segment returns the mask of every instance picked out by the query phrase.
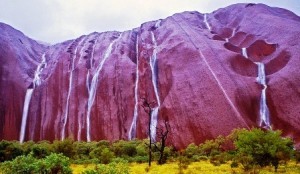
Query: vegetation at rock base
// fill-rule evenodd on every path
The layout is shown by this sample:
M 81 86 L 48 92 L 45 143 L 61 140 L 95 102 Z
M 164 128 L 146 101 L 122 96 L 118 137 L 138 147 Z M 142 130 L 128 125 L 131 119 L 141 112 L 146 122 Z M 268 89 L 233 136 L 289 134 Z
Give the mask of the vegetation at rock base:
M 7 161 L 1 164 L 0 169 L 0 170 L 3 174 L 22 173 L 27 174 L 36 173 L 51 174 L 55 174 L 59 173 L 64 174 L 69 174 L 73 173 L 70 167 L 70 163 L 69 158 L 62 155 L 63 154 L 58 154 L 52 153 L 48 156 L 44 157 L 46 158 L 40 159 L 34 158 L 32 153 L 28 154 L 30 155 L 24 155 L 16 157 L 15 159 L 11 161 Z
M 270 165 L 274 166 L 276 172 L 280 161 L 285 162 L 289 161 L 292 155 L 293 151 L 293 143 L 291 139 L 287 138 L 281 138 L 281 131 L 264 131 L 260 129 L 256 129 L 248 130 L 242 129 L 244 130 L 239 130 L 234 133 L 237 133 L 236 139 L 234 141 L 237 151 L 235 158 L 236 161 L 242 164 L 246 171 L 258 165 L 261 167 L 269 166 Z
M 15 141 L 0 141 L 0 173 L 72 173 L 71 166 L 75 173 L 93 174 L 98 173 L 161 173 L 165 172 L 172 173 L 184 173 L 203 172 L 208 173 L 212 171 L 224 173 L 258 173 L 264 171 L 274 172 L 299 173 L 300 169 L 299 163 L 300 159 L 300 151 L 293 148 L 293 141 L 289 138 L 281 138 L 281 131 L 263 130 L 255 128 L 250 130 L 242 129 L 233 130 L 231 134 L 227 136 L 220 136 L 215 139 L 208 140 L 198 145 L 193 143 L 189 145 L 184 149 L 178 150 L 171 146 L 164 147 L 164 159 L 166 163 L 159 165 L 161 157 L 161 153 L 157 147 L 161 147 L 160 141 L 152 146 L 152 159 L 158 163 L 147 167 L 149 144 L 149 139 L 128 141 L 121 140 L 114 142 L 109 142 L 104 140 L 96 142 L 76 142 L 70 139 L 62 141 L 55 141 L 51 143 L 47 141 L 35 142 L 29 141 L 21 144 Z M 170 166 L 172 169 L 165 168 Z

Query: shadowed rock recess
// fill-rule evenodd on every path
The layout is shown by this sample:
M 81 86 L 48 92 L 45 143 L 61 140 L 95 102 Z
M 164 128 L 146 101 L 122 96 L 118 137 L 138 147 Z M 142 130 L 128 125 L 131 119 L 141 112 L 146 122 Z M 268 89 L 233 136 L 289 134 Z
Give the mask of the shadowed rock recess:
M 179 13 L 164 19 L 144 23 L 140 27 L 124 32 L 96 32 L 53 45 L 45 45 L 29 38 L 22 33 L 5 24 L 0 23 L 0 139 L 26 141 L 50 140 L 70 138 L 81 141 L 131 139 L 148 137 L 148 117 L 141 106 L 144 98 L 153 103 L 152 124 L 152 138 L 155 138 L 155 126 L 160 127 L 166 121 L 170 124 L 171 130 L 168 143 L 180 148 L 192 143 L 200 143 L 220 135 L 228 135 L 233 128 L 261 127 L 268 129 L 282 129 L 284 135 L 293 138 L 299 146 L 300 140 L 300 53 L 300 18 L 291 12 L 280 8 L 274 8 L 261 4 L 236 4 L 205 15 L 195 11 Z

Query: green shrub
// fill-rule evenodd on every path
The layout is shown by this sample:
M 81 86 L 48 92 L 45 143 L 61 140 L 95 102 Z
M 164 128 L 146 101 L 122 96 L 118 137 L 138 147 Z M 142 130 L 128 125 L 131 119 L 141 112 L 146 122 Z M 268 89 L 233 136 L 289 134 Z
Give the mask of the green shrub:
M 93 150 L 97 148 L 97 144 L 99 143 L 96 142 L 75 142 L 73 143 L 75 150 L 75 156 L 72 158 L 76 160 L 76 163 L 79 159 L 79 161 L 92 159 L 92 157 L 90 155 Z
M 44 163 L 46 164 L 47 171 L 53 174 L 59 173 L 66 174 L 72 173 L 72 171 L 70 167 L 70 162 L 69 158 L 61 154 L 58 154 L 52 153 L 44 159 Z
M 75 156 L 76 152 L 75 146 L 73 144 L 73 140 L 69 139 L 64 139 L 66 140 L 60 141 L 55 140 L 53 143 L 53 148 L 55 153 L 61 153 L 65 156 L 69 158 L 73 158 Z
M 101 163 L 106 164 L 110 163 L 114 157 L 114 153 L 109 150 L 111 149 L 107 148 L 104 148 L 101 153 L 100 156 L 99 160 L 100 160 Z
M 120 157 L 124 157 L 124 158 L 128 157 L 132 157 L 136 155 L 137 153 L 137 148 L 136 150 L 137 142 L 135 141 L 128 141 L 120 140 L 118 141 L 114 143 L 113 143 L 112 147 L 113 151 L 114 152 L 116 156 Z
M 51 152 L 50 145 L 45 143 L 39 144 L 41 143 L 36 143 L 38 144 L 33 144 L 31 148 L 31 151 L 34 157 L 37 158 L 44 158 L 50 154 Z
M 219 144 L 213 140 L 206 140 L 205 142 L 199 145 L 199 149 L 201 153 L 202 154 L 208 156 L 217 154 L 219 151 Z
M 27 156 L 19 156 L 15 158 L 15 159 L 11 161 L 7 161 L 1 164 L 1 165 L 0 169 L 3 174 L 22 173 L 26 174 L 33 173 L 38 173 L 37 159 L 32 156 L 32 154 L 31 154 Z
M 5 162 L 3 161 L 11 160 L 17 157 L 18 156 L 23 155 L 24 151 L 23 151 L 22 147 L 19 142 L 13 141 L 11 142 L 3 140 L 0 143 L 0 162 Z
M 136 146 L 137 156 L 147 156 L 148 154 L 148 147 L 143 143 L 141 143 Z
M 200 156 L 198 155 L 194 155 L 189 159 L 193 162 L 201 161 L 200 160 Z M 206 158 L 207 158 L 207 157 L 206 156 Z
M 246 169 L 258 165 L 262 167 L 269 165 L 273 165 L 276 171 L 278 167 L 280 159 L 285 161 L 289 160 L 292 153 L 293 145 L 292 140 L 288 138 L 281 138 L 281 131 L 274 131 L 270 130 L 264 131 L 263 130 L 254 128 L 255 129 L 248 130 L 242 129 L 237 133 L 237 137 L 234 143 L 236 146 L 239 156 L 237 159 Z
M 59 173 L 64 174 L 71 174 L 72 172 L 70 167 L 69 158 L 66 157 L 61 154 L 55 154 L 53 153 L 48 156 L 44 159 L 38 159 L 34 158 L 32 153 L 26 156 L 19 156 L 13 160 L 11 161 L 7 161 L 1 164 L 0 167 L 1 172 L 4 174 L 20 173 L 27 174 L 39 173 L 48 174 L 55 174 Z
M 191 158 L 195 155 L 199 154 L 199 150 L 198 146 L 197 146 L 193 143 L 191 144 L 189 144 L 185 150 L 184 153 L 184 155 L 188 157 L 189 158 Z

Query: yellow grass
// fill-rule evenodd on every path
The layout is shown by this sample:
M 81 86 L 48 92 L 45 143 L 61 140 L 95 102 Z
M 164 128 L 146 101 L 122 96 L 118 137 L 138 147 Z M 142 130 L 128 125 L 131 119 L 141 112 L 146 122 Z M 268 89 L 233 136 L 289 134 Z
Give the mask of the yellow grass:
M 86 170 L 92 169 L 96 166 L 93 164 L 87 164 L 89 165 L 85 164 L 71 164 L 72 171 L 74 171 L 71 173 L 76 174 L 82 174 L 80 173 Z
M 251 173 L 249 172 L 245 172 L 243 171 L 241 165 L 237 168 L 232 169 L 230 166 L 230 163 L 219 165 L 221 166 L 215 166 L 208 162 L 210 161 L 203 161 L 199 162 L 195 162 L 190 164 L 187 169 L 184 169 L 183 172 L 185 174 L 197 174 L 201 173 L 206 174 L 228 174 L 237 173 L 235 174 L 244 173 Z M 153 161 L 151 168 L 148 168 L 148 164 L 147 163 L 139 164 L 135 163 L 131 163 L 129 164 L 130 168 L 130 173 L 133 174 L 147 174 L 145 173 L 152 174 L 178 174 L 179 172 L 178 164 L 177 162 L 173 162 L 162 165 L 158 165 L 154 162 Z M 300 172 L 300 166 L 295 164 L 295 162 L 289 162 L 288 164 L 284 166 L 284 165 L 279 166 L 278 173 L 295 174 L 299 174 Z M 86 165 L 78 165 L 72 164 L 71 167 L 72 169 L 74 174 L 79 174 L 83 171 L 88 169 L 92 169 L 96 166 L 92 164 Z M 267 167 L 262 169 L 258 169 L 255 171 L 259 171 L 259 174 L 273 174 L 274 172 L 274 168 L 272 167 Z

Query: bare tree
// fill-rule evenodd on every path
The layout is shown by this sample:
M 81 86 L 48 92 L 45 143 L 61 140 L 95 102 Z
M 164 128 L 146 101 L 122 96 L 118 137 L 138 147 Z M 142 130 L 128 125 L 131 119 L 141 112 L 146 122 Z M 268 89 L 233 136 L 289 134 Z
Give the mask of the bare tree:
M 160 128 L 155 128 L 157 129 L 156 134 L 157 139 L 159 140 L 159 144 L 157 144 L 154 142 L 152 142 L 151 133 L 151 117 L 155 102 L 150 102 L 145 98 L 141 98 L 143 99 L 143 103 L 142 106 L 145 112 L 147 113 L 148 117 L 148 129 L 149 141 L 151 141 L 147 145 L 149 148 L 149 159 L 148 163 L 149 167 L 151 166 L 152 156 L 152 145 L 154 146 L 155 150 L 157 150 L 160 154 L 160 156 L 158 162 L 160 164 L 164 164 L 166 160 L 165 156 L 164 155 L 164 151 L 166 146 L 166 142 L 168 135 L 170 131 L 170 126 L 168 122 L 168 121 L 165 120 L 164 123 L 164 127 Z
M 166 142 L 168 135 L 170 131 L 170 127 L 169 123 L 165 120 L 164 121 L 164 128 L 157 128 L 158 132 L 157 130 L 157 136 L 160 141 L 160 145 L 157 145 L 155 142 L 154 145 L 156 149 L 160 154 L 159 161 L 158 159 L 158 164 L 164 164 L 166 161 L 166 157 L 164 155 L 164 151 L 166 146 Z
M 143 99 L 143 103 L 142 106 L 144 110 L 148 115 L 148 129 L 149 141 L 150 141 L 148 146 L 149 148 L 149 152 L 148 150 L 149 156 L 148 164 L 150 168 L 151 165 L 152 157 L 152 145 L 151 130 L 151 120 L 152 110 L 154 102 L 147 102 L 149 101 L 145 98 L 141 98 Z

